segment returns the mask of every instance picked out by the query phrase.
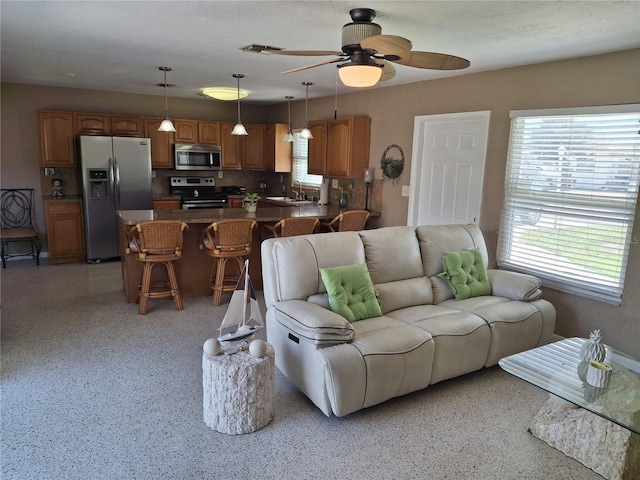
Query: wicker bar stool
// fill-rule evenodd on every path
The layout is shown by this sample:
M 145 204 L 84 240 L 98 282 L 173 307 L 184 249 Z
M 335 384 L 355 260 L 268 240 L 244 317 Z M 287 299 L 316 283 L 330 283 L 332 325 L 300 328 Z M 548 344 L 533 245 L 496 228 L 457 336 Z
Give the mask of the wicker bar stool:
M 183 310 L 183 305 L 173 265 L 173 261 L 180 259 L 182 255 L 183 231 L 188 228 L 186 223 L 179 221 L 165 221 L 158 220 L 138 223 L 128 231 L 129 240 L 126 252 L 134 255 L 134 259 L 143 263 L 143 271 L 138 296 L 140 314 L 145 315 L 147 311 L 149 299 L 166 298 L 173 297 L 177 310 Z M 165 265 L 167 271 L 168 281 L 160 283 L 151 283 L 152 268 L 159 264 Z
M 370 212 L 366 210 L 350 210 L 339 214 L 327 223 L 322 223 L 321 226 L 325 230 L 333 232 L 338 231 L 359 231 L 363 230 L 370 216 Z
M 263 224 L 263 231 L 262 233 L 263 239 L 270 238 L 285 237 L 310 234 L 315 233 L 320 223 L 318 219 L 310 217 L 290 217 L 286 218 L 283 218 L 274 225 Z
M 228 220 L 221 220 L 213 223 L 203 230 L 203 234 L 201 248 L 210 256 L 214 258 L 214 263 L 210 280 L 210 287 L 213 293 L 213 305 L 221 305 L 222 292 L 231 292 L 235 289 L 238 277 L 226 275 L 226 264 L 229 259 L 236 259 L 241 273 L 245 259 L 251 252 L 253 230 L 258 226 L 254 220 L 246 219 L 230 219 Z

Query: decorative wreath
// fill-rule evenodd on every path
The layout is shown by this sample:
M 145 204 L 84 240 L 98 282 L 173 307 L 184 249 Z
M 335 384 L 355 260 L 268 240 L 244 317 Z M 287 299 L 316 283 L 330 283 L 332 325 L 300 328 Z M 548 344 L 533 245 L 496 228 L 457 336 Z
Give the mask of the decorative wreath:
M 381 166 L 382 172 L 384 177 L 390 178 L 395 184 L 395 180 L 402 174 L 404 167 L 404 154 L 402 148 L 396 144 L 392 144 L 387 147 L 384 152 L 382 156 L 381 162 Z M 396 159 L 388 156 L 388 152 L 394 148 L 398 149 L 400 153 L 400 159 Z

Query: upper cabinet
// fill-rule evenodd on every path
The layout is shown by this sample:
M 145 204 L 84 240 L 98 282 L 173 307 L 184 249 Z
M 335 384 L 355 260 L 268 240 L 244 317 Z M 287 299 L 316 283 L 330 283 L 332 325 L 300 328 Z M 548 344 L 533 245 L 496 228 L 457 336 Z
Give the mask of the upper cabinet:
M 327 154 L 326 150 L 327 138 L 327 120 L 308 121 L 308 127 L 314 138 L 308 141 L 308 173 L 311 174 L 324 175 L 326 167 L 326 158 Z
M 232 135 L 234 124 L 228 123 L 221 123 L 220 126 L 222 153 L 222 169 L 264 170 L 264 159 L 263 155 L 264 147 L 264 125 L 253 124 L 244 124 L 248 134 L 247 136 Z
M 176 130 L 174 137 L 176 143 L 181 143 L 194 144 L 198 143 L 198 122 L 194 120 L 177 119 L 173 122 Z
M 174 142 L 174 136 L 173 132 L 167 132 L 157 131 L 164 118 L 150 117 L 143 117 L 144 135 L 151 139 L 151 145 L 152 169 L 168 168 L 169 169 L 174 168 L 172 145 Z
M 309 173 L 320 174 L 333 178 L 358 178 L 369 165 L 370 137 L 370 118 L 364 117 L 347 117 L 329 120 L 308 122 L 314 139 L 309 140 Z
M 75 166 L 74 148 L 74 128 L 73 113 L 69 112 L 47 111 L 38 111 L 38 120 L 40 147 L 40 162 L 42 166 L 51 167 L 71 167 Z
M 271 124 L 265 125 L 264 136 L 264 170 L 285 173 L 291 172 L 292 168 L 292 142 L 288 142 L 284 139 L 288 130 L 288 125 L 284 124 Z
M 198 144 L 202 144 L 221 145 L 220 122 L 208 122 L 192 120 L 176 119 L 174 123 L 176 129 L 175 138 L 175 143 Z
M 198 143 L 204 144 L 221 145 L 220 132 L 220 122 L 204 122 L 200 121 L 198 124 Z
M 142 137 L 144 133 L 142 117 L 118 116 L 110 116 L 111 126 L 111 133 L 115 136 L 123 136 Z
M 76 131 L 79 134 L 100 134 L 107 135 L 111 134 L 111 124 L 109 115 L 80 113 L 75 113 L 74 116 Z

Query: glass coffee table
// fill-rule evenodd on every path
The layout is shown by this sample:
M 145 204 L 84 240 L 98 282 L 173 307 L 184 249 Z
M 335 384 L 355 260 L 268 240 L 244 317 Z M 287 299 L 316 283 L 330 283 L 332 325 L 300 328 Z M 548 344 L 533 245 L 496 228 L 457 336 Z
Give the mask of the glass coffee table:
M 569 338 L 500 359 L 499 365 L 507 372 L 550 393 L 550 398 L 535 417 L 529 430 L 532 434 L 609 479 L 640 479 L 640 393 L 640 362 L 607 346 L 607 356 L 605 362 L 613 367 L 610 380 L 606 388 L 594 388 L 586 382 L 587 363 L 581 361 L 580 350 L 586 339 Z

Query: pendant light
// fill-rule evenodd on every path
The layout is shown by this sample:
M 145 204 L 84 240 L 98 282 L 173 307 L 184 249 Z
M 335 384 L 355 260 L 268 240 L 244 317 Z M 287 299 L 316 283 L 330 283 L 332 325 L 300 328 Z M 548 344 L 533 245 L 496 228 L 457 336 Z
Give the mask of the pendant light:
M 291 100 L 295 97 L 291 96 L 286 96 L 285 98 L 287 99 L 288 103 L 288 131 L 284 138 L 285 141 L 290 142 L 294 142 L 294 137 L 292 132 L 291 123 L 291 111 L 290 106 Z
M 310 82 L 302 82 L 302 85 L 306 86 L 306 91 L 305 114 L 305 127 L 301 130 L 300 135 L 302 138 L 309 139 L 313 139 L 312 134 L 308 127 L 308 89 L 310 85 L 314 84 Z
M 164 72 L 164 83 L 161 85 L 164 87 L 165 99 L 165 114 L 164 119 L 160 125 L 157 131 L 170 132 L 176 132 L 175 128 L 168 116 L 168 110 L 167 89 L 168 85 L 166 80 L 166 76 L 167 72 L 173 70 L 169 67 L 159 67 L 159 70 Z
M 233 74 L 233 77 L 237 79 L 237 96 L 238 118 L 237 123 L 234 127 L 231 133 L 233 135 L 248 135 L 248 133 L 241 121 L 240 110 L 240 79 L 245 77 L 243 74 Z

